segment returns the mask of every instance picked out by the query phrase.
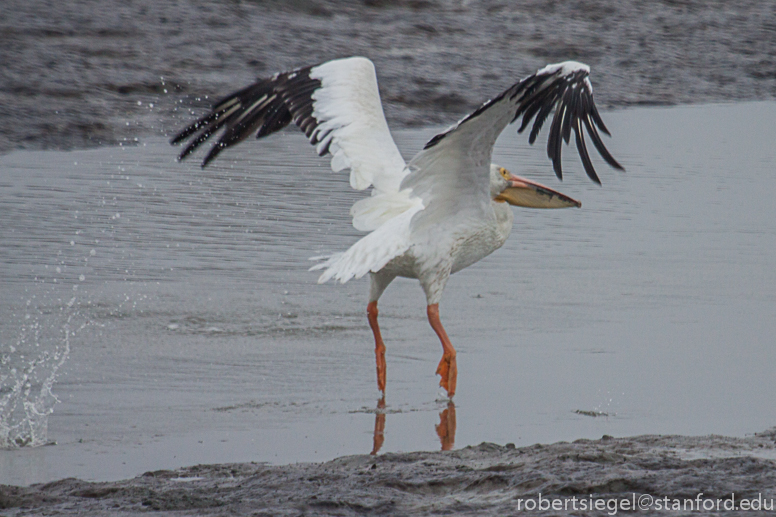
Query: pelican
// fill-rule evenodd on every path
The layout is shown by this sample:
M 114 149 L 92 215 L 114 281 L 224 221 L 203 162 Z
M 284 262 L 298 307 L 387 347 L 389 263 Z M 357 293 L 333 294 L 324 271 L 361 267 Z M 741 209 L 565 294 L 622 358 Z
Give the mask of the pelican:
M 528 143 L 533 144 L 545 120 L 554 111 L 546 150 L 558 178 L 562 180 L 561 139 L 568 144 L 572 130 L 583 167 L 590 179 L 601 184 L 588 154 L 584 129 L 601 156 L 613 168 L 624 170 L 604 146 L 597 129 L 610 135 L 595 106 L 588 65 L 571 61 L 549 65 L 516 83 L 426 143 L 422 150 L 406 163 L 391 136 L 382 108 L 374 65 L 365 57 L 348 57 L 273 75 L 235 92 L 218 101 L 210 112 L 173 137 L 172 145 L 191 139 L 178 158 L 184 159 L 223 127 L 223 132 L 202 161 L 203 168 L 224 149 L 238 143 L 254 132 L 259 139 L 280 130 L 293 121 L 305 134 L 320 156 L 330 154 L 333 172 L 350 170 L 350 187 L 362 191 L 372 186 L 371 195 L 356 202 L 350 210 L 354 227 L 368 233 L 347 250 L 324 257 L 310 270 L 323 270 L 318 283 L 334 279 L 343 282 L 369 274 L 370 282 L 367 316 L 374 337 L 378 390 L 386 394 L 386 349 L 378 323 L 378 298 L 397 276 L 418 279 L 427 299 L 427 319 L 441 342 L 444 351 L 436 372 L 450 399 L 455 395 L 457 378 L 456 352 L 439 318 L 439 304 L 449 276 L 491 254 L 505 243 L 513 224 L 513 212 L 507 205 L 537 208 L 581 207 L 579 202 L 545 186 L 519 177 L 490 161 L 496 139 L 506 126 L 522 117 L 519 133 L 533 121 Z

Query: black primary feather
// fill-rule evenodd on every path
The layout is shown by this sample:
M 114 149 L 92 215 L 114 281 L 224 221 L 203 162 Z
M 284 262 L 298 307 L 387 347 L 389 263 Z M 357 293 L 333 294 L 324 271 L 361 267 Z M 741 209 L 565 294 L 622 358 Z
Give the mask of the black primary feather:
M 600 185 L 601 183 L 596 173 L 589 155 L 581 127 L 582 121 L 578 118 L 577 118 L 573 127 L 575 135 L 575 142 L 584 166 L 586 173 L 591 180 Z
M 559 65 L 554 71 L 534 74 L 515 84 L 496 97 L 486 102 L 448 131 L 436 135 L 425 144 L 424 149 L 428 149 L 436 145 L 457 128 L 491 109 L 515 109 L 511 122 L 515 123 L 522 115 L 522 120 L 517 133 L 521 133 L 533 122 L 529 136 L 529 145 L 534 143 L 546 120 L 555 111 L 550 127 L 547 144 L 547 154 L 552 162 L 556 176 L 562 180 L 561 154 L 563 143 L 569 144 L 572 130 L 575 131 L 577 149 L 588 176 L 597 183 L 601 184 L 589 156 L 583 133 L 576 134 L 584 123 L 596 148 L 604 159 L 613 167 L 621 170 L 625 170 L 611 155 L 605 147 L 595 126 L 608 135 L 609 134 L 594 103 L 586 69 L 578 68 L 563 75 L 564 67 Z
M 258 139 L 283 129 L 293 120 L 309 137 L 319 122 L 313 117 L 312 95 L 321 85 L 321 81 L 310 77 L 310 70 L 314 67 L 306 67 L 294 71 L 278 74 L 270 78 L 260 80 L 253 84 L 229 95 L 216 103 L 210 112 L 184 129 L 171 139 L 171 144 L 177 144 L 195 136 L 179 155 L 179 160 L 184 159 L 215 134 L 223 129 L 220 138 L 211 148 L 202 162 L 202 168 L 219 155 L 221 151 L 240 142 L 255 132 Z
M 522 115 L 523 119 L 518 132 L 522 132 L 535 116 L 533 127 L 529 135 L 529 144 L 534 143 L 544 122 L 554 109 L 555 113 L 549 132 L 547 147 L 547 154 L 553 164 L 553 168 L 558 178 L 562 179 L 561 151 L 563 139 L 568 145 L 570 141 L 571 131 L 574 130 L 577 149 L 586 172 L 592 181 L 601 184 L 589 155 L 582 128 L 583 123 L 598 152 L 610 166 L 625 171 L 607 150 L 598 133 L 596 126 L 609 136 L 609 133 L 595 105 L 588 81 L 588 71 L 578 70 L 564 77 L 559 75 L 561 68 L 552 74 L 532 76 L 525 81 L 528 92 L 521 100 L 515 117 Z M 545 85 L 531 81 L 542 77 Z

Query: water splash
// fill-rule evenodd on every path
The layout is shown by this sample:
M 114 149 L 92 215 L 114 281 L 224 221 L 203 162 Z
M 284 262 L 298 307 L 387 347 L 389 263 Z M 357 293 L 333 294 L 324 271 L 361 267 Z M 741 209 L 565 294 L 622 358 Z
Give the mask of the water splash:
M 74 329 L 73 318 L 78 314 L 67 314 L 64 323 L 60 318 L 39 318 L 23 326 L 15 345 L 10 345 L 0 355 L 0 448 L 34 447 L 49 444 L 48 437 L 48 418 L 59 400 L 52 391 L 58 372 L 69 357 L 71 338 L 88 324 L 84 323 Z M 38 352 L 29 353 L 31 348 L 40 348 L 41 342 L 45 345 L 54 342 L 53 349 L 48 349 Z M 54 332 L 53 338 L 47 334 L 52 328 Z M 42 319 L 49 325 L 41 323 Z

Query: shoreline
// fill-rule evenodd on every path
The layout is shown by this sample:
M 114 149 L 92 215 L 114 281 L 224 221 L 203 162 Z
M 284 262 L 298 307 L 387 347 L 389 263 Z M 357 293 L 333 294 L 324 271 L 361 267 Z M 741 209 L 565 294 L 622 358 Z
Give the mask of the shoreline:
M 450 512 L 462 515 L 503 515 L 532 499 L 537 505 L 539 497 L 566 505 L 562 512 L 577 515 L 600 515 L 607 507 L 594 509 L 578 506 L 600 500 L 639 501 L 639 510 L 650 509 L 653 513 L 672 512 L 660 505 L 691 500 L 713 505 L 714 501 L 761 502 L 766 510 L 776 498 L 776 428 L 741 439 L 714 435 L 696 437 L 649 435 L 617 439 L 606 435 L 600 439 L 516 447 L 486 443 L 446 452 L 420 452 L 346 456 L 327 462 L 273 466 L 257 463 L 201 465 L 178 469 L 149 472 L 135 478 L 114 482 L 86 482 L 71 478 L 27 487 L 0 485 L 0 508 L 13 511 L 7 515 L 32 515 L 45 511 L 47 515 L 122 515 L 150 512 L 184 512 L 188 515 L 252 514 L 279 515 L 304 513 L 346 515 L 392 512 L 413 515 Z M 651 506 L 643 507 L 646 496 Z

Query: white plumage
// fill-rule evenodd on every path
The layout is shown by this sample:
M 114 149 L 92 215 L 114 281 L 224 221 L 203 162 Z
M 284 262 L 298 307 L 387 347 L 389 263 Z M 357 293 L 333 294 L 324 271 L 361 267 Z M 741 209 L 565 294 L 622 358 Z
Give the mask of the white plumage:
M 559 179 L 562 175 L 560 160 L 561 139 L 569 143 L 572 130 L 587 176 L 600 183 L 588 155 L 583 128 L 603 158 L 613 167 L 623 169 L 604 147 L 596 127 L 608 134 L 593 101 L 588 65 L 571 61 L 547 66 L 515 84 L 433 139 L 407 165 L 393 141 L 384 116 L 373 63 L 364 57 L 352 57 L 279 74 L 231 94 L 218 103 L 210 113 L 175 136 L 173 144 L 194 137 L 181 154 L 181 160 L 223 127 L 224 132 L 203 161 L 203 167 L 225 148 L 256 132 L 258 137 L 266 136 L 294 122 L 303 130 L 320 155 L 330 154 L 332 171 L 350 170 L 350 185 L 359 191 L 372 186 L 371 195 L 355 203 L 350 211 L 355 228 L 370 232 L 343 252 L 333 254 L 310 269 L 323 269 L 319 282 L 335 279 L 344 282 L 370 273 L 371 283 L 368 313 L 375 340 L 379 389 L 385 390 L 385 349 L 377 322 L 377 299 L 396 276 L 418 278 L 426 295 L 429 321 L 441 340 L 444 352 L 437 371 L 450 397 L 454 394 L 457 371 L 455 352 L 438 318 L 438 304 L 449 275 L 483 258 L 502 246 L 512 229 L 513 215 L 508 204 L 538 208 L 580 206 L 578 202 L 542 185 L 517 177 L 490 162 L 495 141 L 507 125 L 523 116 L 520 132 L 534 120 L 528 142 L 533 143 L 545 120 L 554 112 L 547 149 Z
M 312 117 L 318 122 L 310 138 L 322 141 L 318 145 L 319 154 L 330 139 L 331 166 L 334 173 L 350 168 L 350 184 L 354 189 L 363 190 L 374 184 L 376 192 L 396 192 L 404 175 L 405 163 L 390 134 L 382 108 L 373 64 L 366 58 L 356 58 L 331 61 L 313 68 L 309 72 L 310 79 L 320 81 L 321 85 L 310 96 L 313 101 Z

